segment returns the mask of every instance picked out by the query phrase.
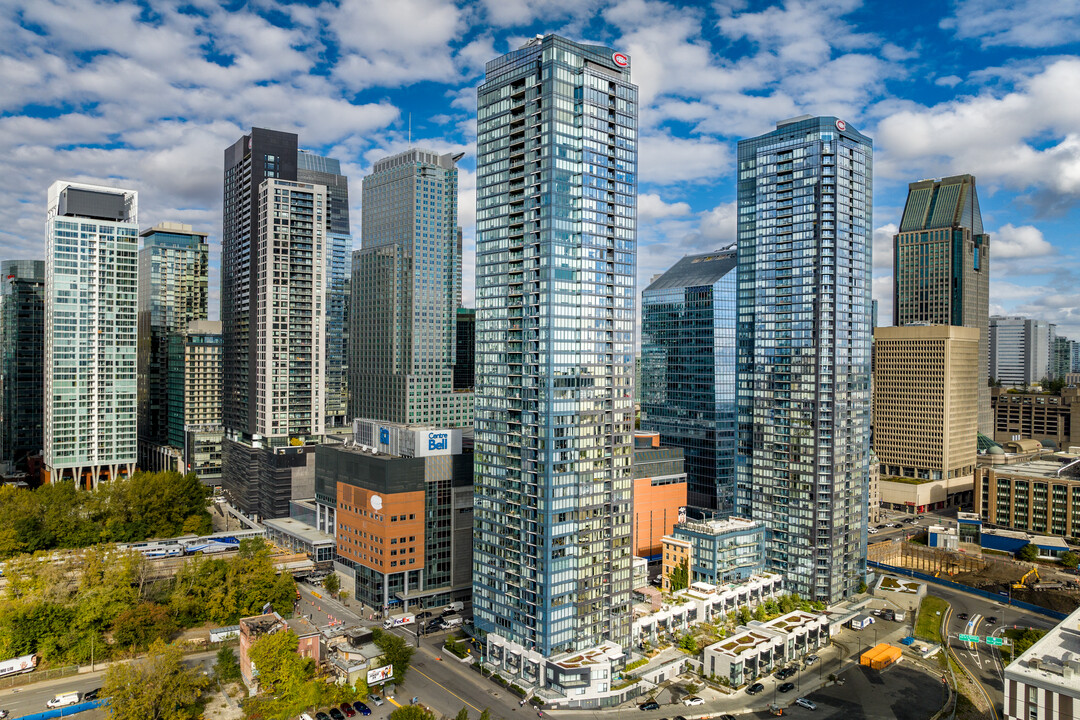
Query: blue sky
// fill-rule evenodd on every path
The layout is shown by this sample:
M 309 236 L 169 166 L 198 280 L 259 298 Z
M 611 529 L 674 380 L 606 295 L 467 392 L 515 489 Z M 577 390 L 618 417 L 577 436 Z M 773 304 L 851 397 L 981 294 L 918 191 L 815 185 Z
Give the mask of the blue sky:
M 471 305 L 475 187 L 475 90 L 487 61 L 539 33 L 556 32 L 573 39 L 602 43 L 629 54 L 641 93 L 639 289 L 685 254 L 729 245 L 735 237 L 734 161 L 737 139 L 770 131 L 777 120 L 804 113 L 837 115 L 875 140 L 875 295 L 884 321 L 891 317 L 891 239 L 911 180 L 968 172 L 975 174 L 992 250 L 991 308 L 1056 321 L 1063 332 L 1080 340 L 1080 290 L 1076 286 L 1080 229 L 1080 0 L 875 1 L 665 3 L 648 0 L 340 0 L 336 2 L 207 1 L 0 0 L 0 258 L 44 257 L 45 189 L 58 178 L 135 188 L 140 192 L 140 223 L 144 228 L 163 220 L 185 221 L 211 233 L 213 316 L 217 310 L 222 151 L 252 126 L 298 131 L 304 147 L 340 158 L 352 180 L 354 234 L 359 242 L 360 181 L 375 160 L 406 148 L 410 118 L 414 144 L 442 151 L 463 151 L 460 220 L 466 233 L 465 293 Z

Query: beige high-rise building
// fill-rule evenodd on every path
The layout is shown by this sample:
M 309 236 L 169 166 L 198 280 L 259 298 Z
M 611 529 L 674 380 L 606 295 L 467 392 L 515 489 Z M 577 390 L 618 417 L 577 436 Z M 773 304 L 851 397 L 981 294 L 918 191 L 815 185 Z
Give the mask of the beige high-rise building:
M 910 325 L 898 327 L 883 327 L 875 329 L 874 410 L 874 450 L 879 461 L 882 508 L 919 512 L 961 504 L 970 501 L 977 452 L 979 352 L 979 329 L 945 325 Z

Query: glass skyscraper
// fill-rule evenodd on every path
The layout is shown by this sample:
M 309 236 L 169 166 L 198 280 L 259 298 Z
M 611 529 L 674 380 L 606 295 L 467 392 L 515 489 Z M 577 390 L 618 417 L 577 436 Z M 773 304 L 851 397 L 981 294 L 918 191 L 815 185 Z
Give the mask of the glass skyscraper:
M 980 330 L 979 352 L 984 361 L 989 355 L 989 311 L 990 237 L 984 232 L 974 176 L 966 174 L 935 180 L 923 180 L 909 184 L 909 191 L 898 233 L 894 237 L 894 325 L 924 323 L 973 327 Z M 979 403 L 979 432 L 993 438 L 993 421 L 986 363 L 980 364 L 978 383 Z
M 348 391 L 348 369 L 346 332 L 349 279 L 350 275 L 352 242 L 349 207 L 348 178 L 341 174 L 340 163 L 337 159 L 320 156 L 300 149 L 297 156 L 297 181 L 326 187 L 329 206 L 329 229 L 326 235 L 326 353 L 324 378 L 327 432 L 351 430 L 351 420 L 347 414 Z
M 0 262 L 0 407 L 0 459 L 25 470 L 27 456 L 40 452 L 43 446 L 45 274 L 45 262 L 41 260 L 12 260 Z
M 45 317 L 45 367 L 44 464 L 50 483 L 68 479 L 87 487 L 96 487 L 99 481 L 133 473 L 137 458 L 137 335 L 138 240 L 137 195 L 135 191 L 58 181 L 49 188 L 47 210 Z
M 495 634 L 546 656 L 612 642 L 625 649 L 630 640 L 633 401 L 637 163 L 637 88 L 630 81 L 630 58 L 606 47 L 580 44 L 549 34 L 488 63 L 478 94 L 474 556 L 473 600 L 476 629 L 485 635 Z
M 458 181 L 456 163 L 462 156 L 412 149 L 377 162 L 363 183 L 362 248 L 353 254 L 350 318 L 351 328 L 351 416 L 395 423 L 450 427 L 470 425 L 472 418 L 472 393 L 455 391 L 453 380 L 457 311 L 460 301 L 461 259 L 457 213 Z
M 854 594 L 865 575 L 871 397 L 872 141 L 836 117 L 801 117 L 779 123 L 775 131 L 738 143 L 738 258 L 737 383 L 738 441 L 736 504 L 739 514 L 765 523 L 767 566 L 784 574 L 786 587 L 804 597 L 829 602 Z
M 139 252 L 139 337 L 138 341 L 139 463 L 141 468 L 156 470 L 181 470 L 182 437 L 178 445 L 170 441 L 169 427 L 170 405 L 169 384 L 170 362 L 169 348 L 170 336 L 184 334 L 190 321 L 207 320 L 209 253 L 206 233 L 194 231 L 189 224 L 164 222 L 140 233 L 143 245 Z
M 651 283 L 642 294 L 641 397 L 641 429 L 659 432 L 662 445 L 684 448 L 689 505 L 727 515 L 734 511 L 735 481 L 735 376 L 736 306 L 736 250 L 732 249 L 685 257 Z

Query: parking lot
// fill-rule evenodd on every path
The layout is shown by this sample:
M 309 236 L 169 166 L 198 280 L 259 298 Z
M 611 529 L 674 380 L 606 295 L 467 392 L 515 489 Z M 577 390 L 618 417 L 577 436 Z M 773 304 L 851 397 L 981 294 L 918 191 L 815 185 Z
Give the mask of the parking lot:
M 942 685 L 938 679 L 924 671 L 899 663 L 879 672 L 862 666 L 850 668 L 840 676 L 844 684 L 826 687 L 807 696 L 817 707 L 813 712 L 793 704 L 784 711 L 786 717 L 820 720 L 925 720 L 939 710 L 944 700 Z M 768 718 L 772 716 L 766 712 L 760 712 L 747 717 Z

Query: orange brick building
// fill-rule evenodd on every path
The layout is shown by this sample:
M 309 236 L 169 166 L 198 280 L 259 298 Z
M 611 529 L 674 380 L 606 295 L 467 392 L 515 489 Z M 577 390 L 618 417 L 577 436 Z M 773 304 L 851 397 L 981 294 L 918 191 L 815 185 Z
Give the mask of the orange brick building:
M 659 562 L 662 552 L 662 538 L 671 532 L 675 524 L 686 517 L 684 509 L 687 504 L 687 478 L 684 468 L 683 448 L 661 447 L 658 433 L 650 432 L 635 432 L 633 546 L 635 555 L 645 558 L 651 562 Z

